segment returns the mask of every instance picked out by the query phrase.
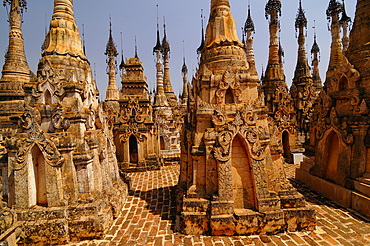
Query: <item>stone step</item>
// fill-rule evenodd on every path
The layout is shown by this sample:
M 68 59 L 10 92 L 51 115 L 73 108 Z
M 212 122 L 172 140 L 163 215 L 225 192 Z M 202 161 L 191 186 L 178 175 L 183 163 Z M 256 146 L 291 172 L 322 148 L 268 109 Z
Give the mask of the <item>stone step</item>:
M 370 178 L 365 177 L 367 178 L 362 177 L 360 178 L 357 179 L 357 180 L 363 183 L 365 183 L 369 185 L 370 185 Z
M 304 158 L 304 162 L 309 163 L 313 165 L 314 165 L 315 157 L 313 156 L 308 156 L 310 157 L 306 156 Z
M 209 201 L 205 199 L 195 198 L 184 198 L 183 203 L 183 207 L 182 211 L 186 213 L 206 213 L 208 210 L 210 202 Z
M 309 171 L 313 165 L 313 163 L 309 162 L 308 162 L 306 160 L 302 162 L 299 169 L 301 169 L 307 172 L 309 172 Z
M 370 184 L 363 182 L 362 183 L 360 178 L 359 181 L 355 181 L 354 184 L 354 186 L 355 190 L 362 194 L 367 196 L 370 197 Z
M 352 205 L 351 207 L 362 214 L 368 218 L 370 218 L 370 197 L 356 192 L 352 192 Z
M 22 229 L 22 233 L 26 236 L 27 240 L 26 245 L 37 245 L 35 244 L 44 245 L 50 245 L 48 244 L 57 245 L 63 245 L 70 241 L 68 223 L 66 219 L 56 219 L 46 220 L 42 220 L 28 221 L 23 223 Z M 21 238 L 21 246 L 23 242 L 24 243 Z

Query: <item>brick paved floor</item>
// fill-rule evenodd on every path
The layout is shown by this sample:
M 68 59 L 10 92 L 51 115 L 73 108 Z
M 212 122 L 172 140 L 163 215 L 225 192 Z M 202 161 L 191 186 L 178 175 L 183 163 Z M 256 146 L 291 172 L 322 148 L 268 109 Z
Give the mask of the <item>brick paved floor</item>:
M 86 241 L 71 245 L 85 246 L 102 245 L 126 245 L 167 246 L 178 245 L 193 246 L 252 245 L 276 245 L 280 246 L 313 245 L 370 245 L 370 221 L 360 217 L 354 213 L 343 208 L 329 200 L 311 191 L 303 185 L 291 179 L 293 184 L 300 192 L 306 196 L 306 200 L 317 210 L 317 229 L 312 232 L 298 232 L 281 234 L 273 236 L 246 236 L 224 237 L 190 236 L 173 233 L 172 213 L 174 209 L 174 204 L 170 198 L 172 188 L 176 185 L 179 172 L 179 165 L 165 167 L 158 171 L 135 173 L 130 174 L 132 181 L 131 193 L 121 214 L 103 240 Z M 295 165 L 286 165 L 288 179 L 294 176 Z

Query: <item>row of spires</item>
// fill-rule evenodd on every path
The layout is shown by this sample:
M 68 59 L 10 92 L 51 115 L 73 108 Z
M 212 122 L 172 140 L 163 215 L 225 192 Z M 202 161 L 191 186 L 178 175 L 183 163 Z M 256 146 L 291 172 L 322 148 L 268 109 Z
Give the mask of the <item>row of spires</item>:
M 282 70 L 284 51 L 281 45 L 280 38 L 277 34 L 280 27 L 278 16 L 281 16 L 281 2 L 278 0 L 269 0 L 265 8 L 265 15 L 270 23 L 270 28 L 275 29 L 270 31 L 272 45 L 270 48 L 269 62 L 266 70 L 266 74 L 262 74 L 262 80 L 273 80 L 277 79 L 283 81 L 285 80 L 284 73 Z M 307 26 L 308 22 L 303 9 L 301 0 L 299 0 L 299 6 L 295 24 L 296 32 L 300 33 L 298 38 L 299 48 L 297 65 L 293 82 L 305 78 L 310 77 L 310 68 L 307 61 L 305 46 L 305 39 L 304 30 Z M 167 40 L 166 27 L 164 22 L 164 35 L 162 43 L 160 39 L 159 22 L 157 14 L 157 42 L 153 49 L 153 54 L 161 53 L 164 61 L 163 87 L 165 91 L 173 93 L 169 77 L 168 59 L 170 50 L 170 46 Z M 248 8 L 248 15 L 243 30 L 243 44 L 247 53 L 247 57 L 251 70 L 251 75 L 257 75 L 254 58 L 253 43 L 253 33 L 255 33 L 255 28 L 253 20 L 251 16 L 251 8 L 249 3 Z M 347 50 L 349 41 L 348 32 L 348 25 L 352 19 L 346 14 L 344 0 L 342 5 L 336 2 L 336 0 L 331 0 L 327 12 L 328 16 L 337 8 L 343 13 L 339 23 L 343 26 L 343 51 Z M 317 42 L 316 30 L 314 36 L 314 42 L 311 51 L 313 58 L 312 64 L 313 66 L 313 80 L 316 87 L 321 87 L 321 82 L 318 65 L 320 49 Z M 204 28 L 204 21 L 203 10 L 201 10 L 201 44 L 197 50 L 198 56 L 206 46 L 206 40 Z M 184 57 L 184 63 L 182 71 L 187 73 L 187 69 Z M 157 84 L 157 93 L 162 91 L 161 84 Z M 108 41 L 107 50 L 110 45 L 113 41 Z M 221 4 L 230 4 L 227 0 Z M 270 69 L 277 70 L 277 72 L 271 72 Z M 122 70 L 122 62 L 120 67 Z M 275 75 L 279 78 L 274 78 Z
M 24 54 L 23 38 L 21 38 L 22 42 L 20 45 L 18 39 L 16 40 L 14 35 L 10 35 L 9 46 L 3 70 L 3 78 L 9 72 L 6 65 L 11 64 L 10 59 L 17 59 L 17 64 L 22 64 L 16 68 L 26 74 L 31 73 Z M 74 56 L 78 56 L 83 59 L 87 59 L 84 53 L 81 38 L 78 37 L 73 47 L 67 47 L 63 45 L 59 45 L 54 42 L 47 42 L 51 37 L 46 37 L 42 56 L 49 54 L 56 53 L 64 54 L 68 53 Z M 9 22 L 11 29 L 10 33 L 18 33 L 18 37 L 22 37 L 21 26 L 23 9 L 25 9 L 27 4 L 26 0 L 10 1 L 12 0 L 5 0 L 4 4 L 9 3 L 11 7 Z M 348 32 L 348 25 L 352 19 L 346 14 L 344 0 L 342 5 L 335 0 L 331 0 L 327 12 L 328 17 L 336 14 L 342 13 L 342 17 L 339 21 L 343 28 L 343 51 L 347 50 L 349 41 Z M 173 93 L 169 78 L 168 67 L 166 69 L 166 60 L 169 56 L 170 48 L 166 35 L 166 28 L 164 23 L 164 36 L 161 44 L 160 40 L 159 29 L 159 24 L 157 24 L 157 43 L 153 50 L 155 52 L 159 49 L 163 55 L 165 66 L 164 85 L 169 93 Z M 54 8 L 53 19 L 66 16 L 74 20 L 73 13 L 72 2 L 67 0 L 56 1 Z M 281 2 L 278 0 L 269 0 L 265 9 L 267 19 L 270 14 L 270 23 L 278 22 L 278 15 L 281 15 Z M 105 53 L 109 56 L 111 53 L 115 58 L 118 54 L 112 35 L 112 26 L 110 22 L 110 29 L 109 38 Z M 249 4 L 248 12 L 248 16 L 244 26 L 244 32 L 246 36 L 251 35 L 255 30 L 254 24 L 251 15 L 251 10 Z M 307 27 L 307 20 L 304 14 L 301 1 L 299 3 L 299 9 L 296 20 L 296 27 L 298 30 L 300 26 Z M 197 51 L 201 52 L 205 45 L 205 39 L 203 17 L 202 12 L 202 31 L 201 44 Z M 316 57 L 320 50 L 316 40 L 316 32 L 314 38 L 314 43 L 310 52 Z M 282 50 L 281 45 L 277 45 L 278 49 L 276 54 L 282 54 Z M 123 58 L 120 68 L 123 68 L 124 63 Z M 65 50 L 58 50 L 63 46 Z M 270 57 L 270 59 L 275 59 L 279 57 Z M 135 53 L 137 58 L 137 47 Z M 50 31 L 47 35 L 51 35 Z M 77 30 L 77 25 L 74 29 Z M 12 10 L 17 9 L 17 11 Z
M 169 65 L 170 43 L 167 41 L 166 26 L 164 18 L 163 31 L 164 35 L 162 41 L 160 40 L 159 19 L 157 15 L 157 40 L 156 44 L 153 49 L 153 54 L 157 55 L 157 87 L 155 91 L 156 94 L 161 93 L 161 96 L 156 95 L 156 98 L 161 97 L 163 100 L 156 100 L 157 102 L 161 101 L 163 105 L 168 105 L 168 101 L 176 101 L 177 99 L 173 91 L 171 82 L 170 78 Z M 108 71 L 109 79 L 108 88 L 106 96 L 106 100 L 115 100 L 118 96 L 118 90 L 115 79 L 116 75 L 115 69 L 116 65 L 115 63 L 115 59 L 118 55 L 117 49 L 112 36 L 112 25 L 110 21 L 110 27 L 108 43 L 107 43 L 105 55 L 107 55 Z M 122 61 L 119 67 L 124 73 L 124 67 L 125 67 L 123 55 L 123 50 L 122 53 Z M 137 51 L 136 39 L 135 42 L 135 58 L 139 59 L 138 58 Z M 159 60 L 162 58 L 163 59 L 163 63 Z M 158 62 L 160 63 L 158 67 Z M 158 71 L 159 69 L 162 71 Z

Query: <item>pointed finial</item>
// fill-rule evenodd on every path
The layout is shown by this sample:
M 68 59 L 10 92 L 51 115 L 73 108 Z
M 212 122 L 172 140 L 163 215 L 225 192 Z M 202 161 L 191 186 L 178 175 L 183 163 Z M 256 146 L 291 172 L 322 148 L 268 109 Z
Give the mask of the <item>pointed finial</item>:
M 156 5 L 157 11 L 157 28 L 159 31 L 159 5 L 158 4 Z
M 188 72 L 188 69 L 186 65 L 185 50 L 185 43 L 183 39 L 183 60 L 182 73 L 185 74 Z
M 251 7 L 250 2 L 249 0 L 248 9 L 248 14 L 246 22 L 244 27 L 244 31 L 247 32 L 249 30 L 253 32 L 255 32 L 255 28 L 254 23 L 251 16 Z
M 164 34 L 163 34 L 164 36 L 162 42 L 162 51 L 163 55 L 167 55 L 170 51 L 170 46 L 167 40 L 166 29 L 166 24 L 165 17 L 163 17 L 163 24 Z
M 25 0 L 19 0 L 19 10 L 22 18 L 23 20 L 23 14 L 26 10 L 27 12 L 27 1 Z M 3 6 L 7 7 L 7 5 L 8 3 L 11 7 L 12 1 L 13 0 L 3 0 Z
M 83 23 L 82 26 L 82 30 L 83 28 L 82 32 L 83 44 L 83 51 L 85 55 L 86 53 L 85 38 L 85 27 Z
M 95 81 L 97 76 L 96 71 L 96 63 L 94 63 L 94 79 Z
M 348 16 L 346 12 L 345 3 L 345 1 L 343 0 L 342 7 L 343 11 L 342 12 L 342 16 L 340 20 L 340 24 L 343 25 L 344 22 L 348 22 L 346 23 L 352 22 L 352 21 L 351 17 Z
M 137 42 L 137 38 L 135 35 L 135 58 L 138 58 L 138 51 Z
M 329 5 L 326 12 L 327 16 L 327 18 L 330 22 L 330 18 L 335 14 L 338 14 L 342 12 L 343 10 L 343 6 L 338 2 L 336 1 L 338 0 L 330 0 Z
M 119 66 L 120 69 L 122 70 L 124 68 L 125 64 L 124 60 L 123 47 L 123 34 L 124 33 L 120 32 L 121 42 L 121 62 Z
M 163 23 L 164 33 L 164 37 L 166 37 L 166 23 L 165 16 L 163 16 Z
M 267 20 L 268 18 L 268 16 L 272 14 L 274 10 L 275 11 L 277 12 L 274 12 L 280 16 L 281 16 L 281 11 L 282 5 L 280 0 L 269 0 L 267 4 L 266 3 L 265 12 L 265 16 Z
M 162 47 L 160 39 L 159 23 L 159 9 L 158 11 L 159 7 L 157 3 L 156 8 L 157 6 L 157 41 L 155 47 L 153 49 L 153 54 L 157 53 L 155 52 L 160 52 L 162 51 Z
M 245 47 L 245 34 L 243 26 L 241 29 L 242 38 L 242 42 Z
M 285 52 L 281 44 L 281 35 L 279 31 L 279 48 L 278 52 L 280 61 L 280 63 L 284 63 L 283 57 L 285 57 Z
M 112 22 L 110 17 L 110 23 L 109 36 L 108 43 L 107 43 L 105 55 L 111 56 L 109 55 L 111 55 L 116 57 L 118 54 L 116 46 L 113 39 L 112 30 Z
M 299 0 L 299 7 L 298 12 L 296 18 L 295 25 L 296 33 L 300 27 L 304 27 L 307 28 L 307 24 L 308 22 L 303 9 L 302 6 L 302 2 L 303 1 Z
M 185 63 L 185 42 L 183 39 L 182 43 L 183 41 L 183 55 L 184 65 Z
M 47 15 L 45 14 L 44 24 L 45 26 L 45 36 L 46 36 L 48 31 L 47 28 Z
M 45 37 L 46 37 L 48 32 L 47 27 L 47 15 L 45 14 L 44 24 L 45 26 L 45 31 L 44 29 Z M 43 51 L 45 49 L 46 45 L 45 41 L 47 40 L 45 39 L 41 47 L 41 51 Z M 85 54 L 85 49 L 84 52 Z
M 202 32 L 201 36 L 202 34 L 201 40 L 201 44 L 198 48 L 197 50 L 197 54 L 199 55 L 203 49 L 205 45 L 204 29 L 203 9 L 201 9 L 201 31 L 202 29 L 201 34 Z
M 316 28 L 316 22 L 314 19 L 314 27 L 313 25 L 314 33 L 314 42 L 311 50 L 311 54 L 315 53 L 315 52 L 319 53 L 320 51 L 320 49 L 317 43 L 317 39 Z

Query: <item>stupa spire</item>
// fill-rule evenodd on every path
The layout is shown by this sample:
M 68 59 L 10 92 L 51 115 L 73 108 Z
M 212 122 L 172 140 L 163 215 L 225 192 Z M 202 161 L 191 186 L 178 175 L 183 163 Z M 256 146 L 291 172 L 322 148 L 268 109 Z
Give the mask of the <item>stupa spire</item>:
M 255 64 L 255 58 L 253 44 L 253 35 L 255 32 L 255 28 L 253 20 L 251 16 L 251 8 L 249 3 L 248 8 L 248 14 L 246 22 L 244 26 L 244 30 L 246 38 L 246 48 L 247 60 L 249 64 L 250 70 L 250 74 L 253 76 L 257 76 L 258 78 L 258 75 Z
M 343 47 L 343 51 L 346 52 L 349 46 L 349 26 L 352 21 L 351 18 L 347 15 L 345 7 L 345 1 L 343 0 L 343 9 L 342 16 L 340 20 L 340 25 L 342 26 L 343 32 L 342 41 Z
M 116 81 L 116 61 L 115 59 L 118 55 L 117 49 L 113 39 L 112 30 L 112 24 L 110 20 L 110 26 L 108 43 L 107 44 L 105 54 L 107 57 L 107 62 L 108 66 L 107 73 L 109 78 L 107 91 L 106 94 L 106 101 L 118 100 L 119 98 L 119 92 Z
M 209 21 L 206 31 L 205 47 L 209 48 L 213 46 L 234 44 L 243 47 L 243 45 L 240 41 L 237 34 L 235 21 L 230 10 L 230 4 L 228 0 L 211 0 L 211 9 Z
M 22 16 L 27 4 L 26 0 L 3 0 L 4 6 L 8 4 L 10 5 L 9 18 L 9 24 L 10 28 L 9 37 L 9 43 L 2 72 L 2 77 L 0 81 L 0 100 L 8 100 L 9 98 L 13 99 L 22 99 L 24 95 L 23 86 L 24 82 L 29 82 L 31 74 L 27 61 L 24 50 L 24 41 L 22 31 Z
M 156 86 L 154 104 L 156 106 L 167 106 L 168 104 L 167 99 L 165 95 L 165 93 L 163 81 L 163 64 L 161 58 L 162 46 L 160 40 L 159 25 L 158 10 L 157 13 L 157 41 L 156 45 L 153 49 L 153 52 L 156 56 Z M 157 7 L 158 9 L 158 4 Z
M 173 91 L 173 90 L 170 77 L 170 68 L 169 64 L 170 50 L 170 45 L 167 39 L 167 36 L 165 19 L 164 17 L 163 31 L 163 35 L 164 35 L 162 42 L 162 51 L 164 70 L 163 77 L 163 81 L 164 89 L 166 96 L 169 101 L 177 101 L 177 99 Z
M 265 15 L 269 22 L 270 41 L 269 50 L 269 55 L 268 64 L 266 70 L 265 77 L 263 78 L 267 81 L 278 80 L 284 81 L 284 76 L 283 72 L 281 68 L 279 50 L 280 52 L 279 38 L 278 34 L 279 30 L 279 17 L 281 14 L 281 2 L 278 0 L 269 0 L 265 8 Z
M 328 68 L 328 72 L 332 71 L 339 67 L 342 59 L 342 43 L 340 37 L 340 30 L 339 15 L 342 11 L 343 9 L 341 4 L 335 0 L 330 0 L 328 8 L 326 12 L 328 21 L 330 22 L 331 20 L 331 25 L 330 29 L 332 38 L 331 48 L 330 59 Z M 326 76 L 329 77 L 331 76 Z
M 305 31 L 307 27 L 308 22 L 303 9 L 302 6 L 302 1 L 300 0 L 299 3 L 299 7 L 295 23 L 295 27 L 297 32 L 298 32 L 298 51 L 297 62 L 294 77 L 293 79 L 293 83 L 297 85 L 302 83 L 306 84 L 308 82 L 306 78 L 311 78 L 310 72 L 310 68 L 308 64 L 306 53 L 305 44 Z
M 322 87 L 322 83 L 320 75 L 319 67 L 320 57 L 319 59 L 320 49 L 318 44 L 317 43 L 316 26 L 314 23 L 314 41 L 313 45 L 311 49 L 311 53 L 313 57 L 312 62 L 313 69 L 312 73 L 313 83 L 316 88 L 318 88 Z
M 203 9 L 201 9 L 201 43 L 197 50 L 197 54 L 199 55 L 202 51 L 205 45 L 204 27 L 204 22 Z
M 187 68 L 185 56 L 184 55 L 183 60 L 182 72 L 183 78 L 183 91 L 181 97 L 181 103 L 182 105 L 186 105 L 188 100 L 189 95 L 188 90 L 188 80 L 187 76 L 188 72 L 188 68 Z
M 159 23 L 158 12 L 158 4 L 157 6 L 157 40 L 156 44 L 153 49 L 153 53 L 154 55 L 157 51 L 161 52 L 162 51 L 162 47 L 160 39 Z
M 43 56 L 52 54 L 55 55 L 69 55 L 73 57 L 79 57 L 84 60 L 88 60 L 87 59 L 83 50 L 83 45 L 74 16 L 73 7 L 73 0 L 54 0 L 54 11 L 53 13 L 49 32 L 46 37 L 42 53 Z
M 138 47 L 137 42 L 137 38 L 135 35 L 135 50 L 134 48 L 135 52 L 134 50 L 135 56 L 133 57 L 138 58 Z
M 123 34 L 124 33 L 120 32 L 121 38 L 121 64 L 120 62 L 119 68 L 123 71 L 125 64 L 124 58 L 123 47 Z

